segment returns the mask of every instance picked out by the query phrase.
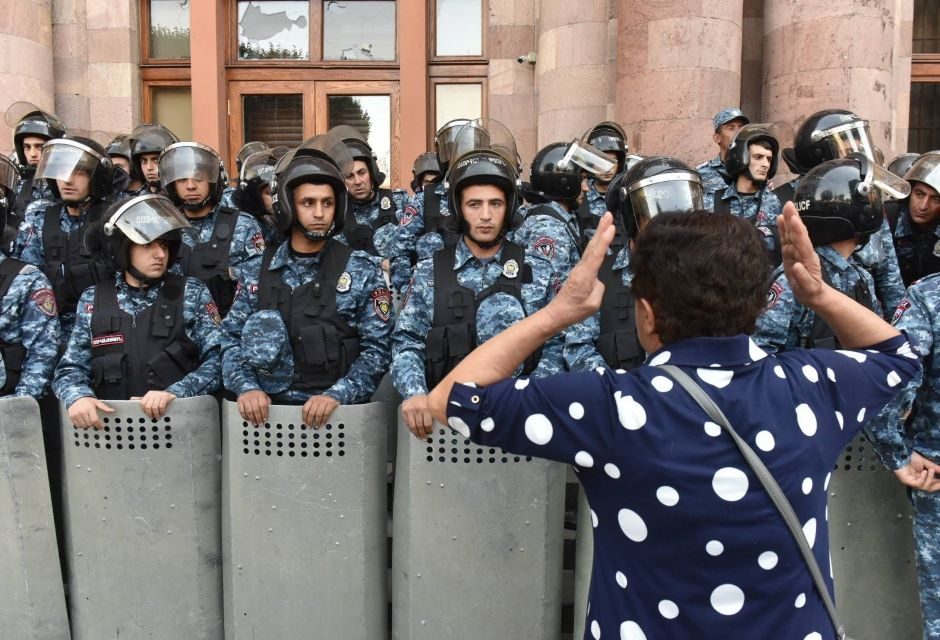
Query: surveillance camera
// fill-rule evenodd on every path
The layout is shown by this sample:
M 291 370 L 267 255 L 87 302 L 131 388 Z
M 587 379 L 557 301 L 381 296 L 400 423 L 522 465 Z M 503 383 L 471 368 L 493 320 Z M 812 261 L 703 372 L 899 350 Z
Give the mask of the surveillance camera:
M 526 54 L 521 55 L 516 58 L 517 63 L 522 64 L 527 64 L 535 65 L 537 56 L 536 52 L 532 51 Z

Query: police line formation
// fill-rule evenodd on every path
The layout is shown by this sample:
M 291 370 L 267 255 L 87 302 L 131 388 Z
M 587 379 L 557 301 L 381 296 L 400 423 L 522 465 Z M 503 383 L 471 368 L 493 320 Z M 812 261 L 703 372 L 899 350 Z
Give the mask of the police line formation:
M 0 159 L 5 257 L 0 262 L 2 394 L 62 402 L 74 427 L 101 429 L 114 401 L 137 399 L 148 418 L 162 418 L 179 398 L 219 394 L 235 404 L 244 422 L 261 429 L 276 407 L 291 406 L 297 423 L 320 428 L 339 406 L 368 403 L 386 372 L 402 398 L 401 417 L 414 437 L 430 441 L 437 434 L 429 393 L 479 346 L 545 307 L 557 296 L 597 230 L 609 210 L 615 231 L 596 277 L 606 286 L 598 310 L 545 340 L 517 366 L 515 389 L 562 372 L 642 371 L 649 355 L 636 326 L 647 321 L 632 263 L 659 222 L 706 211 L 728 229 L 727 242 L 737 242 L 729 217 L 744 220 L 762 245 L 761 308 L 741 361 L 809 349 L 840 350 L 839 330 L 796 294 L 781 265 L 787 242 L 776 222 L 791 200 L 816 251 L 825 283 L 904 330 L 925 371 L 877 363 L 883 348 L 868 351 L 868 362 L 892 387 L 889 395 L 847 368 L 867 352 L 818 368 L 803 366 L 805 378 L 869 396 L 870 409 L 837 412 L 839 432 L 828 434 L 820 469 L 831 469 L 836 455 L 863 425 L 884 465 L 911 487 L 925 637 L 940 638 L 940 508 L 933 460 L 940 460 L 938 361 L 932 356 L 940 321 L 940 151 L 899 156 L 883 167 L 864 119 L 846 110 L 830 109 L 809 115 L 794 134 L 779 124 L 751 123 L 739 109 L 724 109 L 713 118 L 717 156 L 693 169 L 675 158 L 631 154 L 622 127 L 602 121 L 572 142 L 545 145 L 531 161 L 529 183 L 520 182 L 522 163 L 509 129 L 491 119 L 449 121 L 434 135 L 434 150 L 415 159 L 411 191 L 389 189 L 365 136 L 343 125 L 290 149 L 251 141 L 239 151 L 233 187 L 218 152 L 201 143 L 182 141 L 161 124 L 143 124 L 107 144 L 74 134 L 54 115 L 22 101 L 7 110 L 16 156 Z M 677 595 L 657 602 L 610 563 L 627 561 L 601 548 L 607 535 L 643 539 L 647 526 L 633 510 L 599 514 L 616 487 L 603 484 L 589 496 L 597 543 L 585 637 L 776 637 L 835 638 L 819 593 L 810 586 L 784 614 L 744 607 L 745 597 L 733 583 L 720 586 L 698 603 L 681 575 L 665 579 Z M 607 442 L 606 425 L 581 424 L 599 433 L 582 437 L 518 413 L 533 402 L 498 396 L 520 428 L 502 436 L 492 420 L 460 414 L 480 400 L 475 389 L 454 387 L 450 425 L 467 438 L 520 455 L 553 458 L 573 465 L 583 481 L 588 470 L 611 482 L 626 474 L 611 458 L 586 453 L 592 438 Z M 733 502 L 736 477 L 717 479 L 706 497 L 684 498 L 720 512 Z M 618 397 L 619 420 L 629 431 L 643 426 L 647 414 L 635 399 Z M 817 431 L 813 400 L 795 415 L 806 437 Z M 755 445 L 765 453 L 790 436 L 762 431 Z M 575 423 L 593 410 L 590 399 L 564 407 Z M 720 360 L 704 353 L 677 360 L 673 362 L 707 367 Z M 731 379 L 699 367 L 700 379 L 720 389 Z M 781 156 L 796 178 L 772 188 Z M 793 544 L 791 572 L 810 580 Z M 680 498 L 663 486 L 658 501 L 671 507 Z M 674 387 L 663 377 L 651 381 L 658 390 Z M 717 557 L 723 544 L 711 541 L 707 555 Z M 912 355 L 902 338 L 890 349 Z M 763 555 L 762 570 L 778 561 Z M 675 634 L 679 620 L 691 635 Z

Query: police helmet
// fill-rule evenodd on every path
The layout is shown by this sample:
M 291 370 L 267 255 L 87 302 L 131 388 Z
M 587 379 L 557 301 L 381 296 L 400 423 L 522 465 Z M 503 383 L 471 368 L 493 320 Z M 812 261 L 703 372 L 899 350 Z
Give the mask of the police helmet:
M 441 168 L 436 153 L 432 152 L 426 152 L 419 155 L 415 161 L 412 170 L 413 178 L 410 185 L 413 192 L 417 192 L 422 186 L 422 181 L 425 175 L 429 173 L 433 173 L 438 177 L 441 173 Z
M 290 150 L 285 146 L 278 146 L 257 152 L 249 155 L 243 160 L 240 173 L 238 186 L 233 195 L 233 202 L 239 209 L 251 213 L 257 217 L 261 217 L 267 213 L 264 208 L 260 193 L 263 186 L 272 184 L 277 163 Z
M 13 129 L 13 141 L 17 160 L 21 167 L 28 167 L 23 146 L 25 137 L 36 136 L 47 141 L 56 138 L 62 137 L 66 132 L 65 124 L 54 114 L 42 110 L 33 104 L 22 100 L 11 105 L 7 110 L 5 116 L 5 121 L 8 126 Z
M 905 153 L 897 156 L 890 161 L 886 166 L 887 170 L 896 175 L 903 177 L 920 156 L 920 154 L 914 153 Z
M 931 187 L 940 194 L 940 150 L 925 153 L 916 158 L 909 169 L 904 175 L 904 179 L 909 182 L 921 182 Z
M 114 184 L 113 168 L 111 160 L 103 146 L 90 138 L 70 134 L 63 137 L 48 141 L 43 148 L 42 156 L 36 170 L 36 178 L 45 180 L 57 200 L 62 198 L 55 180 L 69 181 L 75 172 L 87 173 L 90 177 L 89 192 L 88 199 L 100 201 L 108 197 L 112 192 Z
M 614 217 L 615 223 L 622 223 L 623 216 L 622 212 L 626 196 L 626 192 L 624 180 L 630 169 L 644 158 L 638 155 L 630 154 L 625 157 L 624 168 L 611 181 L 605 196 L 605 202 L 607 210 L 611 212 Z
M 114 271 L 129 272 L 137 278 L 149 283 L 147 278 L 131 265 L 129 253 L 131 244 L 144 245 L 164 238 L 168 244 L 168 266 L 173 264 L 179 256 L 183 230 L 192 227 L 168 197 L 157 194 L 146 194 L 130 198 L 126 198 L 110 205 L 101 218 L 88 227 L 84 241 L 87 250 Z
M 131 158 L 130 147 L 130 143 L 127 135 L 123 134 L 117 136 L 107 145 L 106 150 L 108 156 L 112 158 L 117 157 L 124 157 L 130 164 Z
M 874 162 L 861 153 L 851 153 L 847 157 L 827 161 L 817 166 L 801 177 L 794 195 L 794 203 L 807 229 L 814 247 L 862 236 L 866 238 L 879 229 L 884 218 L 881 192 L 873 183 Z
M 144 182 L 144 177 L 140 162 L 141 156 L 147 154 L 162 154 L 165 149 L 171 145 L 180 141 L 174 133 L 162 125 L 155 123 L 146 123 L 136 126 L 128 136 L 131 155 L 132 176 Z M 159 182 L 150 183 L 152 187 L 160 187 Z
M 606 197 L 607 208 L 621 224 L 626 238 L 635 238 L 639 231 L 640 220 L 652 218 L 661 213 L 685 213 L 703 209 L 703 196 L 701 179 L 697 172 L 677 159 L 661 156 L 655 156 L 628 161 L 629 169 L 615 177 L 608 189 Z
M 587 142 L 592 146 L 600 151 L 612 153 L 617 157 L 617 173 L 623 171 L 624 160 L 629 150 L 627 144 L 625 131 L 617 123 L 610 121 L 605 121 L 593 127 L 586 137 Z
M 738 130 L 728 147 L 724 163 L 725 169 L 730 176 L 735 177 L 745 173 L 753 179 L 749 172 L 750 155 L 749 145 L 759 142 L 764 142 L 770 146 L 772 157 L 766 180 L 770 180 L 777 172 L 779 158 L 779 142 L 767 124 L 756 123 L 746 125 Z
M 470 119 L 464 118 L 458 118 L 449 121 L 439 128 L 434 137 L 433 143 L 441 173 L 446 173 L 452 160 L 451 149 L 454 139 L 461 128 L 470 122 Z
M 351 152 L 343 140 L 330 131 L 304 141 L 299 147 L 283 155 L 275 167 L 272 189 L 275 222 L 279 231 L 287 235 L 295 224 L 299 226 L 296 216 L 293 194 L 295 187 L 306 183 L 331 185 L 335 198 L 334 218 L 330 230 L 322 237 L 311 234 L 302 229 L 304 235 L 316 241 L 342 233 L 348 202 L 348 197 L 345 178 L 352 173 L 354 160 Z
M 346 144 L 354 160 L 363 161 L 367 166 L 373 190 L 377 190 L 386 179 L 386 175 L 379 170 L 377 157 L 368 142 L 359 130 L 349 125 L 340 125 L 330 130 Z
M 165 194 L 176 204 L 190 210 L 198 210 L 211 203 L 218 203 L 225 187 L 224 168 L 220 156 L 208 146 L 195 142 L 176 142 L 166 147 L 159 157 L 160 186 Z M 176 181 L 190 178 L 208 181 L 212 186 L 207 197 L 199 203 L 187 203 L 179 196 L 175 185 Z
M 251 141 L 243 145 L 239 150 L 236 156 L 236 170 L 240 175 L 245 161 L 250 155 L 271 149 L 269 144 L 259 141 Z
M 571 204 L 577 199 L 581 192 L 581 168 L 573 162 L 564 160 L 570 144 L 561 142 L 555 142 L 544 147 L 538 151 L 532 161 L 530 173 L 530 182 L 532 190 L 545 199 Z
M 784 149 L 782 154 L 786 163 L 796 173 L 803 174 L 825 161 L 846 157 L 851 153 L 862 153 L 871 160 L 875 160 L 875 152 L 870 133 L 868 122 L 850 111 L 839 109 L 827 109 L 812 114 L 801 124 L 795 135 L 793 148 Z

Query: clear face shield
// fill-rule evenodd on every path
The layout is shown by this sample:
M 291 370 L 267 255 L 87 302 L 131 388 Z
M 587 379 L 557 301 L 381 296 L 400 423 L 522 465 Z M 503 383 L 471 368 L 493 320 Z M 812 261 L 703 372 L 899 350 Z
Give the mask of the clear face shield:
M 49 124 L 54 128 L 63 131 L 67 130 L 64 123 L 56 116 L 41 109 L 32 103 L 24 101 L 18 101 L 8 107 L 4 119 L 7 126 L 14 129 L 24 120 L 32 118 L 43 121 Z
M 811 137 L 814 142 L 825 141 L 830 147 L 835 157 L 840 158 L 846 157 L 852 153 L 861 153 L 873 162 L 877 162 L 875 147 L 872 142 L 868 121 L 860 120 L 843 125 L 820 131 L 814 131 Z
M 327 156 L 338 166 L 344 179 L 351 177 L 354 171 L 354 159 L 352 153 L 344 141 L 344 137 L 337 135 L 336 129 L 342 129 L 346 127 L 353 130 L 358 135 L 358 131 L 346 125 L 342 125 L 331 130 L 324 134 L 317 135 L 307 139 L 293 151 L 284 155 L 277 164 L 278 170 L 287 166 L 292 158 L 310 152 L 318 152 Z
M 457 160 L 470 153 L 485 151 L 491 152 L 501 157 L 513 168 L 517 167 L 519 159 L 514 138 L 508 128 L 497 120 L 481 118 L 469 122 L 460 128 L 453 138 L 450 148 L 450 161 L 455 165 Z
M 849 154 L 854 155 L 860 162 L 865 178 L 857 185 L 856 190 L 860 195 L 867 196 L 871 193 L 872 189 L 876 188 L 888 197 L 900 200 L 909 196 L 911 192 L 911 186 L 906 180 L 890 172 L 870 159 L 858 157 L 863 154 Z
M 76 174 L 84 174 L 90 177 L 102 162 L 111 162 L 92 149 L 78 142 L 66 139 L 56 139 L 47 143 L 43 148 L 42 155 L 36 171 L 36 177 L 42 179 L 68 181 Z
M 642 180 L 632 186 L 628 194 L 637 220 L 650 219 L 662 213 L 689 213 L 704 208 L 701 181 L 697 174 L 684 171 L 671 171 Z
M 277 163 L 285 154 L 289 152 L 289 148 L 281 146 L 273 149 L 264 150 L 251 154 L 243 161 L 239 181 L 245 184 L 256 178 L 260 178 L 265 183 L 270 184 L 273 180 Z
M 438 158 L 441 163 L 447 164 L 455 157 L 452 153 L 453 144 L 457 135 L 464 125 L 469 123 L 470 119 L 457 119 L 447 123 L 435 134 L 435 141 Z
M 105 222 L 103 229 L 105 236 L 111 236 L 117 228 L 132 242 L 139 245 L 146 245 L 175 230 L 191 229 L 191 225 L 183 214 L 178 211 L 171 200 L 162 195 L 150 194 L 134 198 L 123 205 Z
M 220 158 L 210 148 L 200 144 L 188 143 L 177 143 L 168 147 L 161 155 L 159 161 L 159 173 L 161 182 L 165 188 L 178 180 L 188 179 L 203 180 L 216 184 L 220 178 Z

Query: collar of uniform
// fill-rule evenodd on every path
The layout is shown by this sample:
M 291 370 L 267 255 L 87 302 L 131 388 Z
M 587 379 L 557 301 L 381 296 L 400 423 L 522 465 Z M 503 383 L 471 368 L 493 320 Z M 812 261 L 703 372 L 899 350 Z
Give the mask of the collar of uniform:
M 553 208 L 562 215 L 564 219 L 570 223 L 574 220 L 575 216 L 574 212 L 568 210 L 557 202 L 552 200 L 553 201 L 548 201 L 544 204 Z M 538 206 L 537 204 L 532 206 Z
M 115 279 L 116 286 L 119 292 L 123 292 L 125 296 L 144 298 L 150 295 L 155 295 L 162 287 L 163 283 L 162 279 L 153 286 L 145 288 L 131 287 L 126 280 L 123 272 L 117 272 Z
M 719 155 L 716 156 L 705 164 L 710 167 L 714 169 L 723 176 L 728 176 L 724 164 Z
M 825 246 L 817 247 L 816 251 L 822 260 L 841 272 L 852 269 L 854 268 L 852 262 L 844 257 L 830 246 Z
M 493 260 L 499 261 L 503 247 L 502 241 L 494 257 L 485 261 L 477 258 L 473 254 L 466 242 L 464 236 L 461 237 L 455 248 L 454 270 L 458 271 L 468 262 L 472 260 L 476 260 L 481 263 Z
M 762 350 L 745 333 L 729 337 L 703 337 L 686 339 L 664 346 L 649 356 L 648 364 L 671 364 L 706 368 L 733 367 L 747 365 L 766 357 L 766 353 Z
M 319 257 L 323 252 L 322 250 L 317 254 L 309 256 L 305 258 L 298 258 L 294 257 L 290 250 L 290 239 L 286 240 L 276 249 L 269 266 L 270 271 L 282 268 L 286 266 L 292 261 L 300 261 L 305 260 L 307 264 L 313 264 L 319 262 Z M 328 239 L 327 244 L 331 241 Z M 325 244 L 324 250 L 327 248 Z
M 210 211 L 204 218 L 191 218 L 187 217 L 187 219 L 190 224 L 198 233 L 208 225 L 212 224 L 214 227 L 214 223 L 217 217 L 219 207 L 217 206 L 210 210 Z

